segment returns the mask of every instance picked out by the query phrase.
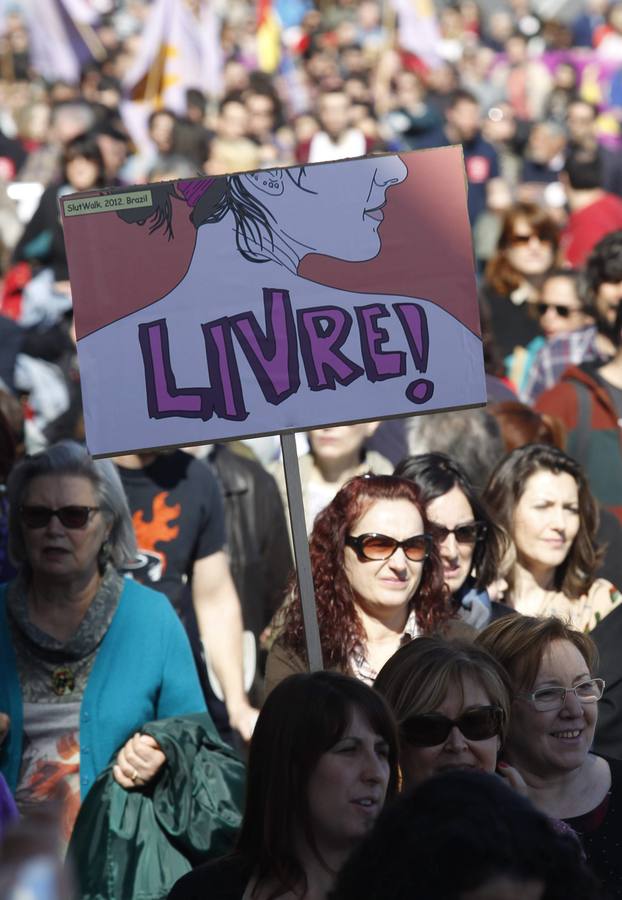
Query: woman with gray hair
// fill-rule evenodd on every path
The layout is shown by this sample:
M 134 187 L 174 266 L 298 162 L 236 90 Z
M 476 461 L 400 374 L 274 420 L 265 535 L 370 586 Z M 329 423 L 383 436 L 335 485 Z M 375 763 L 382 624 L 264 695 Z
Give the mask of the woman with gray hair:
M 121 576 L 118 569 L 134 557 L 136 549 L 129 509 L 116 468 L 109 460 L 94 461 L 80 444 L 64 441 L 20 462 L 9 476 L 9 550 L 19 571 L 15 579 L 0 588 L 0 767 L 22 811 L 51 796 L 62 797 L 64 805 L 63 836 L 68 839 L 82 799 L 99 773 L 119 750 L 113 776 L 125 789 L 141 788 L 152 779 L 167 760 L 154 739 L 137 731 L 147 721 L 206 710 L 188 641 L 180 622 L 165 596 Z

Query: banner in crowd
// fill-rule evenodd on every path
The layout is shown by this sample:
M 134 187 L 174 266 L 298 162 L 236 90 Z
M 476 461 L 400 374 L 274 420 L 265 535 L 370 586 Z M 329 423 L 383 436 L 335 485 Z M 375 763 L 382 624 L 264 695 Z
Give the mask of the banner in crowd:
M 121 105 L 123 121 L 134 142 L 145 151 L 151 146 L 147 138 L 147 125 L 150 114 L 157 110 L 167 109 L 181 116 L 185 115 L 187 106 L 186 97 L 189 88 L 201 89 L 208 96 L 219 96 L 222 92 L 222 72 L 224 55 L 220 43 L 220 21 L 215 10 L 214 0 L 198 0 L 191 6 L 183 0 L 155 0 L 151 5 L 138 52 L 123 79 L 124 99 Z
M 605 55 L 602 47 L 595 50 L 582 48 L 546 52 L 539 58 L 552 74 L 561 65 L 570 65 L 575 71 L 577 78 L 577 93 L 580 98 L 597 106 L 601 112 L 611 109 L 618 109 L 622 104 L 622 66 L 617 52 L 612 56 Z M 614 114 L 611 132 L 617 136 L 619 132 L 618 116 Z
M 486 394 L 461 147 L 372 156 L 337 162 L 159 184 L 64 197 L 60 200 L 70 267 L 88 446 L 93 455 L 104 455 L 294 430 L 411 413 L 485 404 Z
M 28 30 L 30 43 L 30 62 L 35 72 L 49 81 L 64 80 L 71 84 L 79 83 L 82 68 L 95 62 L 101 62 L 107 54 L 94 28 L 100 17 L 99 12 L 86 0 L 24 0 L 20 7 Z
M 440 65 L 442 59 L 438 50 L 442 38 L 434 4 L 431 0 L 389 0 L 389 4 L 397 17 L 397 38 L 400 48 L 413 54 L 428 66 L 434 68 Z

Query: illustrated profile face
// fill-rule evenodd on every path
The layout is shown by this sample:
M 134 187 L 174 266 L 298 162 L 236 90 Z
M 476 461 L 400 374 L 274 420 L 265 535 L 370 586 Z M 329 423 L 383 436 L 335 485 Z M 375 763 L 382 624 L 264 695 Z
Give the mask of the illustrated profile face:
M 371 259 L 379 254 L 381 243 L 378 231 L 383 221 L 388 189 L 406 179 L 407 168 L 399 156 L 380 156 L 356 159 L 336 165 L 315 165 L 287 170 L 274 170 L 274 179 L 266 178 L 268 191 L 263 191 L 263 176 L 257 184 L 261 201 L 269 211 L 272 228 L 294 247 L 301 258 L 308 253 L 316 253 L 348 261 L 361 261 Z M 270 194 L 270 184 L 275 186 Z

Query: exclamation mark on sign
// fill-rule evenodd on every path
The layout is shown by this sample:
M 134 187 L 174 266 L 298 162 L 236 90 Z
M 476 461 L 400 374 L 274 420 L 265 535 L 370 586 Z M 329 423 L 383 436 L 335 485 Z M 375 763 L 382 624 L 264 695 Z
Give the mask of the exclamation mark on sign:
M 423 374 L 427 371 L 429 344 L 429 336 L 427 320 L 423 308 L 417 304 L 411 303 L 398 303 L 393 305 L 404 331 L 416 369 Z M 407 398 L 413 403 L 419 405 L 425 403 L 431 399 L 434 391 L 434 383 L 427 378 L 419 378 L 411 382 L 406 389 L 405 393 Z

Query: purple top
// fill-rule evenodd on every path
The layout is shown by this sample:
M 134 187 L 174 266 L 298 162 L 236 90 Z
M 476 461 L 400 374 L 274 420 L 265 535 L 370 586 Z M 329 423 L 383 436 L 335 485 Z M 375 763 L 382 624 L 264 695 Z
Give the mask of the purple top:
M 8 825 L 18 818 L 18 811 L 12 795 L 3 776 L 0 773 L 0 844 L 2 841 Z

